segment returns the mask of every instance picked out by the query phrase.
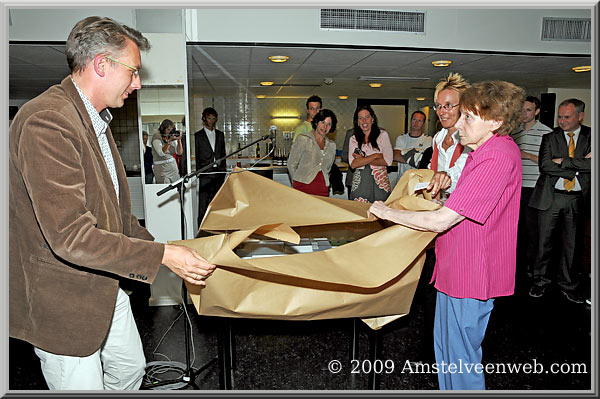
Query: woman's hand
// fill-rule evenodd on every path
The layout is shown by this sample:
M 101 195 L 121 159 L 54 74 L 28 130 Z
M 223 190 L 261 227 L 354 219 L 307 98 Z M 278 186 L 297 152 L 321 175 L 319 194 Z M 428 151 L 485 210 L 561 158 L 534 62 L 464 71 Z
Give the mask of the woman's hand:
M 431 196 L 435 197 L 440 190 L 444 190 L 450 187 L 452 182 L 451 178 L 447 173 L 442 171 L 443 172 L 436 172 L 432 178 L 430 183 L 426 190 L 431 192 Z
M 380 219 L 387 219 L 384 215 L 390 208 L 385 205 L 382 201 L 375 201 L 371 206 L 368 211 L 368 216 L 372 216 L 371 215 L 375 216 Z

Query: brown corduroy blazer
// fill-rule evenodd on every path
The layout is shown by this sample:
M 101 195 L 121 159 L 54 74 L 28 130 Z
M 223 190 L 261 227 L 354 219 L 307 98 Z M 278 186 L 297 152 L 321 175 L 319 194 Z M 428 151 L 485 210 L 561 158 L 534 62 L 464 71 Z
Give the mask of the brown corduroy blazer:
M 14 119 L 9 132 L 9 255 L 10 269 L 9 326 L 10 336 L 27 341 L 48 352 L 73 356 L 88 356 L 99 348 L 107 335 L 115 305 L 119 276 L 152 284 L 159 269 L 164 250 L 164 245 L 152 241 L 154 237 L 141 226 L 131 212 L 130 195 L 124 167 L 110 130 L 107 134 L 117 173 L 120 191 L 118 200 L 90 118 L 69 76 L 23 106 Z

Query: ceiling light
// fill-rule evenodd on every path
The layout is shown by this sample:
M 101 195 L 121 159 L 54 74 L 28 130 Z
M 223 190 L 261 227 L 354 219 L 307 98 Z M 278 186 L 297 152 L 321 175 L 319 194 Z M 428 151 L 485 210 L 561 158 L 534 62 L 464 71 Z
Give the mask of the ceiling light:
M 349 97 L 346 95 L 340 95 L 337 97 L 341 100 L 347 100 Z
M 417 102 L 418 101 L 422 101 L 426 100 L 426 97 L 416 97 Z
M 418 82 L 421 81 L 426 81 L 431 79 L 428 77 L 414 77 L 392 76 L 361 76 L 357 79 L 360 80 L 373 80 L 377 81 L 382 80 L 405 81 L 405 82 L 414 81 Z
M 369 83 L 369 86 L 375 88 L 377 88 L 382 87 L 382 83 Z
M 285 115 L 277 116 L 271 115 L 270 118 L 273 119 L 301 119 L 301 117 L 300 116 L 290 115 Z
M 437 67 L 445 67 L 449 66 L 452 62 L 453 61 L 447 60 L 439 60 L 437 61 L 432 61 L 432 64 Z
M 285 62 L 289 60 L 289 56 L 279 55 L 269 56 L 269 60 L 273 62 L 280 63 Z
M 262 94 L 260 95 L 256 95 L 256 99 L 257 98 L 261 99 L 266 98 L 266 95 Z
M 591 71 L 591 66 L 577 66 L 579 67 L 574 67 L 571 69 L 575 72 L 586 72 Z
M 260 82 L 260 85 L 263 86 L 270 86 L 274 84 L 274 82 L 270 81 L 264 81 Z

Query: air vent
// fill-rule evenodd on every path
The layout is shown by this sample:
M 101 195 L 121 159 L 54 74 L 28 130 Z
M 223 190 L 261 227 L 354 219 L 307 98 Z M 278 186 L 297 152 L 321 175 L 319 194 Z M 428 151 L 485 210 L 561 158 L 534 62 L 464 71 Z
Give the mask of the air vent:
M 425 19 L 425 12 L 415 12 L 372 10 L 348 9 L 321 9 L 321 29 L 361 30 L 418 33 L 425 33 L 424 23 Z
M 591 18 L 564 18 L 544 17 L 542 25 L 542 35 L 541 40 L 550 41 L 568 41 L 591 42 Z

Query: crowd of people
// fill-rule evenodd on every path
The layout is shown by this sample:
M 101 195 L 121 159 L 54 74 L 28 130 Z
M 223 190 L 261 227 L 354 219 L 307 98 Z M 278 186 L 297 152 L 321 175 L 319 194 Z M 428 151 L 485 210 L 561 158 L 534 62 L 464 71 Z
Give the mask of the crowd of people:
M 349 200 L 369 202 L 371 215 L 414 229 L 438 233 L 434 253 L 429 251 L 423 277 L 435 284 L 436 300 L 431 339 L 436 362 L 481 364 L 483 342 L 495 298 L 514 294 L 518 250 L 526 254 L 524 269 L 533 276 L 529 296 L 541 298 L 550 284 L 555 282 L 569 302 L 584 303 L 581 276 L 581 241 L 590 207 L 591 129 L 583 124 L 585 103 L 571 98 L 558 104 L 558 127 L 552 129 L 539 123 L 540 101 L 508 81 L 489 81 L 470 84 L 459 74 L 453 72 L 436 85 L 433 105 L 442 129 L 431 137 L 425 133 L 426 114 L 418 110 L 411 114 L 410 131 L 398 138 L 393 147 L 388 132 L 380 126 L 372 106 L 358 106 L 353 115 L 353 128 L 347 131 L 342 156 L 349 166 L 346 183 Z M 66 53 L 71 75 L 22 107 L 11 125 L 9 138 L 10 186 L 10 336 L 33 344 L 49 389 L 139 389 L 146 363 L 127 294 L 118 286 L 120 277 L 152 284 L 162 264 L 190 284 L 205 286 L 216 266 L 185 246 L 158 243 L 132 214 L 125 171 L 109 126 L 112 117 L 108 108 L 120 108 L 127 97 L 140 88 L 141 51 L 150 50 L 150 43 L 140 32 L 108 18 L 88 17 L 77 23 L 67 38 Z M 326 135 L 336 129 L 337 117 L 330 109 L 322 109 L 322 99 L 314 95 L 307 100 L 307 120 L 297 129 L 287 164 L 293 187 L 309 194 L 329 196 L 336 146 Z M 195 133 L 196 170 L 207 169 L 199 180 L 200 202 L 199 223 L 224 178 L 225 156 L 225 134 L 216 128 L 219 113 L 211 107 L 202 112 L 203 129 Z M 435 211 L 417 212 L 388 208 L 384 203 L 392 189 L 387 169 L 396 160 L 401 174 L 416 167 L 435 171 L 427 188 L 441 207 Z M 183 153 L 182 135 L 175 134 L 175 124 L 166 118 L 150 139 L 144 133 L 145 180 L 171 184 L 179 178 L 175 157 Z M 484 374 L 439 372 L 439 389 L 485 389 Z M 559 260 L 557 274 L 549 267 L 552 258 Z

